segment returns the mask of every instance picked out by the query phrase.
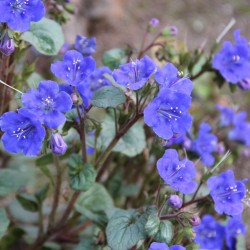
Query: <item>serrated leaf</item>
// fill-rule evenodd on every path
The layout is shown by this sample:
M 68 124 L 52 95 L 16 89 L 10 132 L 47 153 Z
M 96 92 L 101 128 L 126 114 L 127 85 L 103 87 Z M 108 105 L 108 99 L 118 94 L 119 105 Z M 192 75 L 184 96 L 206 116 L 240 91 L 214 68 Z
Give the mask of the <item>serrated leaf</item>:
M 9 169 L 0 169 L 0 196 L 3 196 L 13 192 L 15 192 L 21 187 L 26 185 L 28 177 L 23 173 L 15 170 Z
M 117 48 L 115 48 L 108 51 L 107 51 L 103 54 L 103 58 L 102 60 L 103 64 L 107 66 L 112 70 L 118 68 L 121 64 L 126 62 L 125 55 L 126 57 L 125 51 L 121 49 Z
M 115 213 L 111 218 L 107 226 L 106 231 L 107 238 L 108 244 L 112 249 L 121 250 L 125 250 L 129 249 L 138 243 L 140 240 L 145 239 L 146 236 L 144 232 L 144 228 L 146 223 L 146 216 L 141 214 L 135 210 L 123 210 Z
M 60 25 L 54 21 L 46 18 L 43 18 L 41 21 L 37 22 L 32 22 L 31 25 L 30 30 L 29 30 L 25 32 L 21 35 L 21 39 L 33 45 L 37 51 L 45 55 L 50 55 L 48 56 L 57 55 L 64 42 L 64 37 L 62 29 Z
M 106 215 L 109 210 L 114 207 L 113 201 L 110 195 L 105 188 L 100 184 L 96 183 L 86 192 L 81 194 L 77 201 L 75 205 L 75 209 L 80 213 L 98 225 L 102 227 L 106 226 L 108 220 Z
M 160 220 L 157 214 L 155 213 L 151 214 L 150 214 L 147 220 L 145 227 L 145 231 L 148 236 L 153 237 L 156 235 L 159 230 L 160 224 Z
M 87 191 L 94 183 L 97 175 L 96 171 L 92 165 L 93 164 L 86 163 L 88 164 L 84 164 L 80 155 L 74 154 L 70 156 L 69 163 L 68 162 L 69 170 L 69 183 L 71 188 L 77 191 Z
M 10 223 L 10 222 L 7 216 L 5 209 L 1 208 L 0 209 L 0 239 L 4 236 L 7 230 Z
M 154 237 L 154 240 L 158 242 L 165 242 L 166 244 L 170 243 L 171 239 L 172 239 L 173 233 L 172 225 L 170 221 L 165 220 L 160 222 L 159 229 L 157 233 Z
M 18 201 L 25 210 L 32 212 L 37 212 L 39 209 L 39 205 L 34 195 L 29 194 L 25 193 L 23 194 L 18 194 L 16 197 Z
M 103 108 L 109 108 L 107 107 L 115 108 L 119 105 L 125 103 L 126 99 L 126 98 L 123 92 L 119 89 L 115 87 L 111 86 L 104 86 L 96 91 L 94 94 L 92 101 L 92 105 L 96 107 Z

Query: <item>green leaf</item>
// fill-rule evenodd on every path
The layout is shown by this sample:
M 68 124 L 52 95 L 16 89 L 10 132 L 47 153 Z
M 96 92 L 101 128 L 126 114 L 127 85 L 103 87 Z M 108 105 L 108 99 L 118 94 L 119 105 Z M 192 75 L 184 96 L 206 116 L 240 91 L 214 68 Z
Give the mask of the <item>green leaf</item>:
M 143 124 L 139 122 L 136 123 L 136 124 L 132 126 L 124 136 L 119 140 L 117 144 L 112 151 L 119 152 L 130 157 L 134 157 L 142 152 L 146 145 L 145 133 L 144 131 Z M 97 140 L 97 147 L 100 151 L 106 148 L 114 137 L 115 135 L 115 124 L 114 119 L 111 115 L 107 115 L 104 120 L 101 124 L 102 128 L 100 135 Z M 94 141 L 93 137 L 88 139 L 88 144 L 93 147 L 94 145 Z
M 112 86 L 105 86 L 96 91 L 93 97 L 92 101 L 92 105 L 96 107 L 102 108 L 106 108 L 110 107 L 115 108 L 119 105 L 126 102 L 126 98 L 123 92 L 117 88 Z
M 4 209 L 2 208 L 0 208 L 0 239 L 4 236 L 7 230 L 10 223 L 10 222 Z
M 160 224 L 160 220 L 157 214 L 158 213 L 152 213 L 154 214 L 150 214 L 147 220 L 145 227 L 145 231 L 148 236 L 153 237 L 156 235 L 159 230 Z
M 97 247 L 95 241 L 92 239 L 83 239 L 77 246 L 74 250 L 91 250 L 89 249 L 94 250 L 100 250 L 100 247 Z
M 169 244 L 172 238 L 173 234 L 173 232 L 172 225 L 170 221 L 165 220 L 160 222 L 159 229 L 157 233 L 154 237 L 154 240 L 158 242 L 164 242 L 168 244 L 168 242 Z
M 54 21 L 46 18 L 43 18 L 41 21 L 37 22 L 32 22 L 31 25 L 30 30 L 29 30 L 25 32 L 21 35 L 21 39 L 29 43 L 34 46 L 37 51 L 45 55 L 50 55 L 48 56 L 57 55 L 64 42 L 64 37 L 62 29 L 60 25 Z
M 45 199 L 47 195 L 49 188 L 49 183 L 48 183 L 41 188 L 35 193 L 35 196 L 39 204 L 41 205 L 42 203 Z
M 115 48 L 105 52 L 103 55 L 103 60 L 102 60 L 104 65 L 108 66 L 111 70 L 118 68 L 119 66 L 120 65 L 126 62 L 126 57 L 125 59 L 126 54 L 124 50 L 117 48 Z
M 37 89 L 39 84 L 42 80 L 44 80 L 42 76 L 36 72 L 33 72 L 29 77 L 27 80 L 28 86 L 31 88 Z
M 130 210 L 126 211 L 124 210 L 116 212 L 111 218 L 107 226 L 106 231 L 107 238 L 108 244 L 112 249 L 119 250 L 125 250 L 129 249 L 135 245 L 141 240 L 145 238 L 144 228 L 146 223 L 146 216 L 141 214 L 135 210 Z
M 113 206 L 113 201 L 110 195 L 105 188 L 100 184 L 96 183 L 86 192 L 81 194 L 77 201 L 75 205 L 75 209 L 80 213 L 82 214 L 90 220 L 102 227 L 105 227 L 108 220 L 107 217 L 107 211 L 109 211 L 114 205 Z
M 13 192 L 15 192 L 21 187 L 26 185 L 28 177 L 23 173 L 15 170 L 9 169 L 0 169 L 0 196 L 3 196 Z
M 89 164 L 84 164 L 80 155 L 74 154 L 70 156 L 69 163 L 68 162 L 69 170 L 69 183 L 71 188 L 77 191 L 86 191 L 94 184 L 96 177 L 96 171 L 92 165 L 88 163 Z
M 34 197 L 36 196 L 29 194 L 25 193 L 23 194 L 18 194 L 16 197 L 19 202 L 24 209 L 31 212 L 37 212 L 39 208 L 39 205 L 36 198 Z

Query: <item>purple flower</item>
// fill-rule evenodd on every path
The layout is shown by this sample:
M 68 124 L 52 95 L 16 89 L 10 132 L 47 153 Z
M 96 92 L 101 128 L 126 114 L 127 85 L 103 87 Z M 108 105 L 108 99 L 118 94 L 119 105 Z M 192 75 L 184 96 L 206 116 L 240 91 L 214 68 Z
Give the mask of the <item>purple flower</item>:
M 246 192 L 245 181 L 235 181 L 234 176 L 234 174 L 232 170 L 228 170 L 224 173 L 222 173 L 218 176 L 213 176 L 208 179 L 207 184 L 210 190 L 210 194 L 212 197 L 214 201 L 215 205 L 215 210 L 220 214 L 224 213 L 230 215 L 237 215 L 241 214 L 243 210 L 243 206 L 242 201 L 244 197 Z
M 90 75 L 88 79 L 77 86 L 77 89 L 82 99 L 85 106 L 86 107 L 88 107 L 95 91 L 104 86 L 112 85 L 111 84 L 111 82 L 106 78 L 105 78 L 104 74 L 108 74 L 112 75 L 112 72 L 108 67 L 104 66 L 97 69 Z
M 201 161 L 207 166 L 209 167 L 209 166 L 213 165 L 214 161 L 214 156 L 213 158 L 212 153 L 216 151 L 217 145 L 218 140 L 216 136 L 211 133 L 210 134 L 211 129 L 210 125 L 206 123 L 202 123 L 200 126 L 200 130 L 197 139 L 192 142 L 192 151 L 194 151 L 201 157 Z
M 167 203 L 170 207 L 175 208 L 181 208 L 183 203 L 182 199 L 177 195 L 170 195 L 170 196 L 167 201 Z
M 42 146 L 42 141 L 44 140 L 46 132 L 44 128 L 39 120 L 35 115 L 28 110 L 23 108 L 18 110 L 18 113 L 14 112 L 8 112 L 4 114 L 0 119 L 0 127 L 3 132 L 5 132 L 3 136 L 2 135 L 2 140 L 5 150 L 11 153 L 18 153 L 22 152 L 26 155 L 32 156 L 36 156 L 39 152 Z
M 163 68 L 164 69 L 158 69 L 155 75 L 155 79 L 161 86 L 161 87 L 170 89 L 177 92 L 189 95 L 191 94 L 193 88 L 193 84 L 191 80 L 187 78 L 183 78 L 179 77 L 178 73 L 178 69 L 172 64 L 171 63 L 167 63 Z
M 72 106 L 72 101 L 70 96 L 65 92 L 59 92 L 59 87 L 57 83 L 52 81 L 43 81 L 39 83 L 38 90 L 32 89 L 28 92 L 22 95 L 22 102 L 24 106 L 32 111 L 37 114 L 37 115 L 46 126 L 50 128 L 56 128 L 60 125 L 64 123 L 66 119 L 63 113 L 69 111 Z
M 79 35 L 77 35 L 75 43 L 75 49 L 80 52 L 84 57 L 89 56 L 96 52 L 96 39 L 94 37 L 89 39 L 83 36 Z
M 170 149 L 166 150 L 162 158 L 160 158 L 157 162 L 157 167 L 159 174 L 166 184 L 168 184 L 175 190 L 185 194 L 189 194 L 194 192 L 196 188 L 197 184 L 196 183 L 193 179 L 194 179 L 196 175 L 196 171 L 193 162 L 192 162 L 187 159 L 179 160 L 177 151 L 173 149 Z
M 169 147 L 173 145 L 174 144 L 180 144 L 184 142 L 185 138 L 185 137 L 184 135 L 174 134 L 174 136 L 168 141 L 167 142 L 165 145 L 165 146 Z
M 52 134 L 51 137 L 50 141 L 50 145 L 52 152 L 56 155 L 61 155 L 65 154 L 65 153 L 67 149 L 67 145 L 64 141 L 62 137 L 59 133 L 55 133 L 57 134 Z
M 188 110 L 191 104 L 191 96 L 180 93 L 164 88 L 165 89 L 161 89 L 158 95 L 152 102 L 148 104 L 144 111 L 144 120 L 147 125 L 153 128 L 154 132 L 160 137 L 167 140 L 173 137 L 174 134 L 183 134 L 190 129 L 192 122 L 192 118 L 187 110 Z
M 216 153 L 219 155 L 223 155 L 225 152 L 225 146 L 223 142 L 221 142 L 217 144 L 216 149 Z
M 8 56 L 14 52 L 15 48 L 14 40 L 10 38 L 9 37 L 7 33 L 6 33 L 0 42 L 0 51 L 7 56 Z
M 0 22 L 5 23 L 7 23 L 10 28 L 18 31 L 23 32 L 29 29 L 30 27 L 30 23 L 33 22 L 37 22 L 42 19 L 42 18 L 45 14 L 45 8 L 42 0 L 1 0 L 0 3 Z
M 149 248 L 149 250 L 185 250 L 186 248 L 182 246 L 178 245 L 174 245 L 170 247 L 168 247 L 168 245 L 166 243 L 154 242 L 152 243 L 151 244 Z
M 94 71 L 95 67 L 95 62 L 93 58 L 91 57 L 84 57 L 78 52 L 74 50 L 70 50 L 65 54 L 62 62 L 58 61 L 51 65 L 51 70 L 54 75 L 59 78 L 61 78 L 67 82 L 65 83 L 67 83 L 74 86 L 78 86 L 82 81 L 86 80 L 89 75 Z
M 250 47 L 248 43 L 247 39 L 240 36 L 240 31 L 236 30 L 234 33 L 235 41 L 236 41 L 234 45 L 228 41 L 224 42 L 223 47 L 219 53 L 215 55 L 212 62 L 213 68 L 217 69 L 220 73 L 227 81 L 232 83 L 236 83 L 250 76 Z
M 193 227 L 194 231 L 196 232 L 196 236 L 194 240 L 197 244 L 200 244 L 200 249 L 212 250 L 219 249 L 217 250 L 222 249 L 223 245 L 223 241 L 225 233 L 224 227 L 222 225 L 215 221 L 215 219 L 210 215 L 205 215 L 202 219 L 201 224 L 198 226 Z
M 149 21 L 149 25 L 153 27 L 155 27 L 159 26 L 160 22 L 159 19 L 155 18 L 153 18 Z
M 246 112 L 240 112 L 234 116 L 234 118 L 233 122 L 234 126 L 233 129 L 230 130 L 228 134 L 228 137 L 230 140 L 237 141 L 245 145 L 246 146 L 250 146 L 250 123 L 245 121 L 247 114 Z
M 237 238 L 239 234 L 241 234 L 245 235 L 246 231 L 246 228 L 242 221 L 242 220 L 241 216 L 235 216 L 231 218 L 230 219 L 227 224 L 225 229 L 226 235 L 226 243 L 229 249 L 230 250 L 235 250 L 236 248 Z
M 238 82 L 238 86 L 241 90 L 246 91 L 250 90 L 250 77 L 247 78 L 242 80 Z
M 142 59 L 133 61 L 129 63 L 119 66 L 119 69 L 115 70 L 114 69 L 113 76 L 115 80 L 116 80 L 118 84 L 122 85 L 132 90 L 137 90 L 143 87 L 146 82 L 147 82 L 151 75 L 155 73 L 156 69 L 155 63 L 148 56 L 144 56 Z
M 217 111 L 218 109 L 221 113 L 220 122 L 220 126 L 222 127 L 226 126 L 230 126 L 233 122 L 235 114 L 235 111 L 232 109 L 228 107 L 220 105 L 216 105 Z

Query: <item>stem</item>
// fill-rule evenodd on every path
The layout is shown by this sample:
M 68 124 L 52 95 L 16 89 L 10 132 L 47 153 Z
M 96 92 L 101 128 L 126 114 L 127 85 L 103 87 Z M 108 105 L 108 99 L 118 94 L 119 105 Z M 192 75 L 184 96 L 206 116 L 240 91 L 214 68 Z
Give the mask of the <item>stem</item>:
M 20 93 L 21 94 L 22 94 L 24 93 L 19 90 L 7 84 L 1 80 L 0 79 L 0 83 L 1 83 L 9 88 L 11 88 L 11 89 L 16 91 Z
M 51 212 L 49 216 L 49 220 L 48 231 L 50 231 L 54 223 L 55 219 L 56 212 L 58 207 L 60 195 L 61 184 L 62 182 L 61 178 L 62 172 L 61 173 L 59 158 L 57 156 L 53 155 L 54 161 L 56 168 L 56 178 L 55 185 L 54 196 L 52 208 Z
M 191 205 L 195 203 L 197 203 L 201 201 L 205 201 L 208 197 L 209 199 L 209 195 L 203 197 L 193 200 L 192 200 L 184 204 L 183 204 L 182 208 L 186 207 L 187 206 Z
M 106 160 L 112 151 L 112 150 L 122 136 L 124 136 L 131 127 L 143 116 L 143 113 L 138 113 L 130 120 L 129 121 L 124 127 L 120 129 L 116 135 L 110 143 L 106 149 L 98 158 L 95 164 L 95 167 L 100 171 L 102 171 L 102 168 L 103 164 Z
M 115 107 L 114 109 L 114 113 L 115 125 L 115 129 L 117 135 L 118 132 L 118 126 L 117 113 Z
M 43 234 L 44 230 L 43 225 L 43 216 L 42 209 L 42 205 L 40 206 L 39 207 L 38 213 L 39 225 L 38 238 L 41 238 Z
M 175 218 L 184 213 L 186 212 L 182 211 L 174 214 L 171 214 L 160 216 L 160 219 L 163 220 L 170 219 L 171 218 Z

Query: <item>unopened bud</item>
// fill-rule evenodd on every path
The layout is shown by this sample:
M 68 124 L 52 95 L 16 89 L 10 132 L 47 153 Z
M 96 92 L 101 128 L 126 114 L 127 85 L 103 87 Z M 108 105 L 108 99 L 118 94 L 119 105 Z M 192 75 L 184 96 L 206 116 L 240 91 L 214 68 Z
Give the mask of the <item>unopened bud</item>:
M 238 87 L 242 90 L 246 90 L 244 91 L 250 90 L 250 78 L 247 78 L 238 82 Z
M 201 220 L 199 216 L 195 215 L 192 215 L 189 219 L 189 221 L 192 226 L 199 226 L 201 224 Z
M 13 53 L 15 49 L 14 40 L 10 38 L 9 37 L 7 33 L 5 35 L 0 42 L 0 51 L 7 56 L 8 56 Z
M 183 203 L 182 199 L 177 195 L 170 195 L 170 196 L 167 201 L 167 203 L 170 207 L 175 208 L 181 208 Z
M 62 137 L 59 133 L 55 133 L 57 134 L 52 134 L 50 141 L 50 144 L 52 152 L 57 155 L 62 155 L 66 152 L 67 148 L 67 144 L 64 141 Z
M 216 147 L 216 151 L 219 155 L 223 155 L 225 152 L 225 147 L 223 143 L 221 142 L 222 143 L 218 143 Z
M 78 101 L 79 100 L 77 94 L 76 93 L 72 93 L 71 96 L 71 98 L 74 104 L 76 104 Z
M 149 25 L 153 27 L 157 27 L 160 23 L 160 22 L 157 18 L 153 18 L 149 21 Z

